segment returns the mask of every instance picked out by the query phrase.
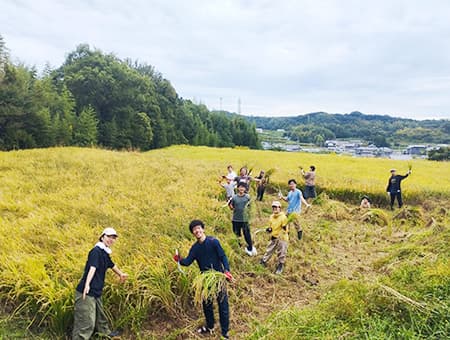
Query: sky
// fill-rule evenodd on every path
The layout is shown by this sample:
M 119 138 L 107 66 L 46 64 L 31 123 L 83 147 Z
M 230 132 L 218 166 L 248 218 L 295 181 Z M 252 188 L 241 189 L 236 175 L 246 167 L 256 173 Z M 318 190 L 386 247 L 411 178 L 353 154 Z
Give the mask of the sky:
M 56 68 L 64 62 L 66 56 L 80 44 L 85 43 L 106 53 L 113 53 L 121 59 L 128 58 L 152 65 L 171 82 L 181 97 L 206 104 L 210 110 L 224 110 L 257 116 L 289 116 L 321 111 L 332 113 L 349 113 L 353 111 L 419 119 L 450 119 L 450 0 L 376 0 L 301 0 L 291 1 L 241 0 L 126 0 L 0 0 L 0 32 L 14 62 L 22 62 L 41 71 L 47 63 Z

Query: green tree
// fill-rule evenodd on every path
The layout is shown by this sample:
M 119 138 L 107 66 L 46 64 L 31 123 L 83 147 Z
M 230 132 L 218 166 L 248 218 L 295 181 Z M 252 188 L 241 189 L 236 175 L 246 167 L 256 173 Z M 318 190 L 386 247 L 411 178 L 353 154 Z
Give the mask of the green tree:
M 153 134 L 150 119 L 145 112 L 140 112 L 134 114 L 132 118 L 131 125 L 131 139 L 133 147 L 138 148 L 142 150 L 147 150 L 151 148 L 152 138 L 153 140 Z
M 319 134 L 314 137 L 314 144 L 318 146 L 323 146 L 325 141 L 324 137 L 321 135 Z
M 428 156 L 429 160 L 442 161 L 450 161 L 450 147 L 442 147 L 435 149 L 431 150 L 428 152 Z
M 83 146 L 91 146 L 97 144 L 98 128 L 98 121 L 95 110 L 90 106 L 82 110 L 76 121 L 73 133 L 73 141 L 76 145 Z
M 373 138 L 373 143 L 378 147 L 389 147 L 390 145 L 387 141 L 385 136 L 381 135 L 378 135 Z
M 26 120 L 35 118 L 32 113 L 32 93 L 31 89 L 33 85 L 34 77 L 33 73 L 24 66 L 15 66 L 7 61 L 4 66 L 4 74 L 0 84 L 0 139 L 1 148 L 7 150 L 19 148 L 35 147 L 36 145 L 34 138 L 27 130 Z
M 42 147 L 49 147 L 55 145 L 55 139 L 53 125 L 51 116 L 50 112 L 48 108 L 42 108 L 37 112 L 37 116 L 38 116 L 41 123 L 41 127 L 37 127 L 39 131 L 39 136 L 37 139 L 37 144 Z

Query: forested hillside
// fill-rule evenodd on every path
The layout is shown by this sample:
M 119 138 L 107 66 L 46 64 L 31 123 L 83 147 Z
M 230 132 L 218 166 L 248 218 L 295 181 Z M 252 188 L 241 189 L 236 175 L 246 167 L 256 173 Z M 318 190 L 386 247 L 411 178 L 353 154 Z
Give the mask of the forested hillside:
M 64 63 L 56 69 L 47 68 L 41 75 L 33 68 L 20 64 L 16 64 L 11 61 L 3 40 L 0 35 L 0 150 L 70 145 L 85 146 L 97 145 L 108 148 L 121 149 L 139 149 L 144 150 L 163 147 L 174 144 L 184 144 L 229 147 L 240 145 L 258 149 L 259 143 L 255 128 L 242 117 L 230 117 L 220 113 L 211 113 L 205 105 L 197 104 L 179 97 L 169 80 L 165 79 L 154 67 L 147 64 L 124 60 L 96 49 L 92 49 L 87 45 L 80 45 L 72 52 L 68 54 Z
M 396 118 L 385 115 L 368 115 L 357 112 L 353 112 L 349 114 L 330 114 L 323 112 L 317 112 L 293 117 L 244 117 L 250 122 L 256 124 L 257 127 L 269 130 L 285 129 L 288 136 L 295 140 L 307 143 L 315 143 L 318 138 L 324 140 L 338 138 L 355 138 L 367 140 L 372 142 L 378 146 L 387 146 L 402 143 L 450 143 L 450 120 L 425 120 L 421 121 L 410 119 Z

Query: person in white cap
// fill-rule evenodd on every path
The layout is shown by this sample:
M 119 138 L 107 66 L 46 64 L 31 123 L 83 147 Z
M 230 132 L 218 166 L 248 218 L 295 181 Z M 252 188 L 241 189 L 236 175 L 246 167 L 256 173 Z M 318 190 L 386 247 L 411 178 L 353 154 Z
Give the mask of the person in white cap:
M 128 275 L 121 271 L 112 261 L 110 255 L 112 252 L 111 247 L 115 242 L 118 236 L 116 232 L 113 228 L 108 227 L 104 229 L 95 246 L 90 250 L 82 278 L 76 288 L 75 297 L 74 324 L 72 335 L 72 339 L 89 339 L 93 335 L 95 330 L 101 336 L 113 337 L 119 335 L 118 331 L 111 331 L 102 304 L 101 297 L 104 285 L 105 275 L 108 268 L 111 268 L 119 277 L 122 283 L 127 279 Z
M 277 251 L 278 260 L 278 264 L 275 273 L 280 274 L 282 273 L 287 253 L 288 243 L 289 238 L 288 227 L 288 220 L 285 214 L 281 210 L 281 203 L 278 201 L 272 201 L 272 209 L 273 213 L 270 217 L 269 226 L 265 231 L 270 234 L 270 242 L 267 247 L 266 251 L 260 262 L 261 265 L 266 266 L 267 261 L 269 260 L 275 251 Z

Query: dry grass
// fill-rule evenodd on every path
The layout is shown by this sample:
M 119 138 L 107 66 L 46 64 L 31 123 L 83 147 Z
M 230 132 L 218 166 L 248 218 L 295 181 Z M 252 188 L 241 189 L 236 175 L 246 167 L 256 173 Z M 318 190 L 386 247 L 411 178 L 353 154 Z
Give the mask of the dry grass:
M 81 275 L 87 254 L 104 226 L 111 225 L 118 230 L 120 237 L 114 248 L 113 259 L 131 278 L 122 286 L 109 273 L 104 298 L 114 324 L 126 328 L 127 337 L 195 337 L 192 331 L 199 322 L 199 310 L 192 305 L 193 292 L 191 285 L 198 272 L 195 265 L 186 269 L 186 275 L 179 274 L 170 256 L 177 247 L 184 256 L 194 241 L 187 227 L 190 219 L 199 218 L 206 222 L 206 232 L 219 238 L 230 260 L 232 271 L 238 282 L 229 290 L 232 313 L 231 326 L 233 335 L 239 338 L 274 311 L 314 303 L 323 295 L 329 285 L 343 278 L 357 280 L 379 275 L 370 264 L 385 257 L 396 233 L 409 231 L 409 225 L 392 225 L 393 213 L 386 211 L 382 224 L 360 217 L 354 210 L 360 201 L 337 202 L 324 195 L 315 202 L 311 210 L 301 215 L 305 239 L 298 241 L 292 234 L 286 268 L 282 276 L 273 275 L 272 263 L 266 270 L 258 265 L 259 259 L 246 257 L 231 231 L 230 212 L 219 199 L 222 189 L 215 184 L 218 175 L 225 173 L 227 165 L 252 164 L 255 175 L 261 169 L 271 169 L 272 192 L 268 187 L 264 202 L 252 202 L 250 226 L 253 232 L 267 225 L 271 201 L 276 198 L 279 185 L 286 191 L 285 184 L 290 177 L 299 179 L 298 164 L 314 164 L 318 170 L 318 183 L 323 191 L 337 192 L 344 189 L 351 197 L 362 192 L 383 195 L 388 175 L 386 171 L 393 166 L 401 169 L 406 163 L 383 160 L 371 160 L 332 156 L 178 146 L 144 153 L 117 152 L 91 149 L 61 148 L 0 153 L 0 245 L 0 269 L 2 276 L 0 283 L 0 298 L 38 332 L 40 325 L 59 338 L 70 325 L 73 291 Z M 414 174 L 404 182 L 405 199 L 408 203 L 408 194 L 420 196 L 424 190 L 439 192 L 439 199 L 427 196 L 428 207 L 417 218 L 421 221 L 436 221 L 428 227 L 432 232 L 441 232 L 448 220 L 447 209 L 450 186 L 448 175 L 449 165 L 418 160 L 413 162 Z M 255 243 L 261 256 L 267 244 L 267 237 L 263 231 L 255 235 Z M 152 319 L 163 321 L 168 327 L 156 327 Z M 427 228 L 422 222 L 416 228 Z

